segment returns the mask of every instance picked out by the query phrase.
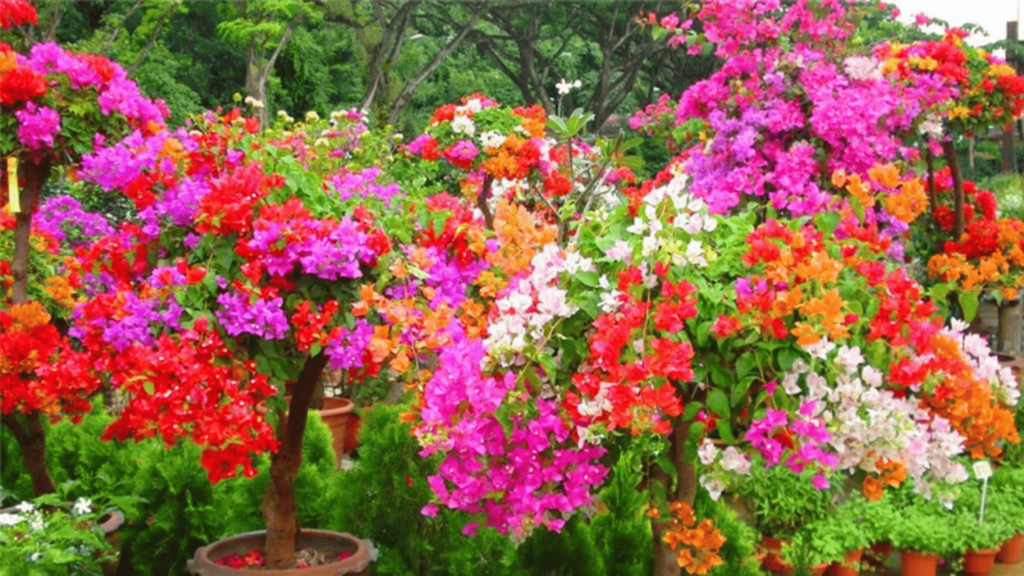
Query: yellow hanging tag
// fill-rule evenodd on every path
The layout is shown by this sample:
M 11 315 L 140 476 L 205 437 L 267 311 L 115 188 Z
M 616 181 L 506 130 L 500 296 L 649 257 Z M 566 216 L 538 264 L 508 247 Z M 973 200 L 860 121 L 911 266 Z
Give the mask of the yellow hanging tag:
M 20 202 L 20 194 L 17 177 L 18 169 L 18 161 L 17 157 L 8 157 L 7 162 L 8 190 L 8 200 L 11 213 L 18 213 L 21 211 Z

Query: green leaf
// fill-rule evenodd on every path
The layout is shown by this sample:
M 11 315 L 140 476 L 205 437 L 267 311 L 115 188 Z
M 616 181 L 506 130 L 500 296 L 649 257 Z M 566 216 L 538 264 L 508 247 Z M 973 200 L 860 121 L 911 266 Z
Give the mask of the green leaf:
M 654 461 L 665 473 L 669 475 L 671 479 L 670 490 L 673 490 L 678 480 L 678 472 L 666 453 L 661 453 Z
M 579 272 L 576 276 L 577 279 L 584 284 L 591 287 L 597 287 L 599 284 L 599 276 L 596 272 L 588 271 L 582 271 L 584 272 Z
M 729 422 L 724 420 L 719 420 L 716 424 L 716 430 L 721 438 L 727 442 L 731 443 L 735 443 L 735 437 L 731 429 Z
M 736 360 L 736 374 L 737 378 L 742 378 L 748 374 L 753 369 L 757 362 L 755 353 L 751 351 L 746 351 Z
M 958 295 L 958 300 L 964 313 L 964 320 L 969 323 L 973 320 L 977 313 L 979 305 L 978 292 L 960 292 Z
M 709 393 L 707 403 L 709 409 L 714 413 L 724 418 L 728 419 L 731 413 L 729 400 L 724 391 L 718 388 L 715 388 Z
M 691 420 L 696 417 L 697 413 L 700 411 L 701 405 L 697 402 L 690 402 L 686 404 L 682 417 L 683 420 Z
M 153 396 L 155 391 L 154 385 L 151 380 L 147 380 L 143 382 L 143 387 L 148 395 Z
M 749 390 L 756 378 L 754 375 L 740 380 L 731 392 L 731 405 L 734 407 L 738 406 L 746 397 Z

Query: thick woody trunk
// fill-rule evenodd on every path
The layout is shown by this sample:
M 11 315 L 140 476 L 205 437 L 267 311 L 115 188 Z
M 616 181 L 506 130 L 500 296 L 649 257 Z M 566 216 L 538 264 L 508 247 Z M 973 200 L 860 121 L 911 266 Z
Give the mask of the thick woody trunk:
M 38 162 L 23 161 L 20 166 L 20 176 L 24 183 L 19 190 L 20 211 L 15 216 L 15 242 L 14 257 L 11 264 L 13 280 L 12 293 L 12 304 L 16 305 L 28 303 L 28 289 L 30 238 L 32 214 L 45 182 L 49 179 L 52 164 L 48 158 Z M 21 424 L 18 416 L 10 415 L 3 420 L 18 442 L 28 472 L 31 477 L 35 494 L 40 495 L 55 492 L 56 487 L 46 465 L 45 452 L 45 433 L 40 412 L 33 412 L 24 416 L 26 425 Z
M 246 94 L 251 97 L 260 102 L 263 106 L 255 110 L 256 115 L 259 120 L 261 129 L 266 129 L 268 118 L 268 114 L 266 92 L 266 85 L 267 77 L 264 68 L 265 64 L 258 55 L 254 46 L 250 45 L 248 49 L 245 84 Z
M 933 218 L 935 214 L 938 204 L 934 170 L 934 158 L 930 148 L 926 146 L 925 150 L 926 154 L 926 161 L 928 176 L 928 195 L 930 212 Z
M 302 461 L 302 443 L 306 422 L 306 416 L 314 391 L 327 362 L 327 357 L 323 354 L 307 359 L 296 383 L 287 414 L 281 415 L 277 428 L 277 438 L 280 444 L 278 451 L 272 455 L 270 472 L 271 480 L 263 502 L 263 514 L 267 530 L 266 552 L 268 569 L 294 568 L 297 536 L 299 532 L 298 517 L 293 485 Z
M 32 481 L 33 491 L 37 496 L 56 492 L 55 484 L 48 470 L 46 463 L 46 451 L 45 434 L 40 413 L 35 411 L 25 415 L 25 426 L 21 424 L 19 416 L 11 414 L 3 418 L 3 423 L 10 430 L 17 441 L 27 470 Z
M 954 145 L 952 141 L 944 141 L 943 146 L 944 154 L 952 176 L 954 187 L 954 208 L 955 218 L 954 241 L 959 242 L 965 230 L 965 221 L 964 206 L 965 202 L 963 182 L 957 155 Z
M 682 501 L 693 508 L 697 489 L 696 470 L 693 462 L 685 456 L 686 445 L 689 440 L 689 430 L 693 420 L 678 422 L 674 428 L 670 446 L 669 456 L 677 471 L 678 481 L 674 491 L 669 491 L 671 480 L 669 475 L 659 468 L 655 467 L 651 474 L 651 483 L 660 483 L 665 488 L 665 493 L 670 501 Z M 653 549 L 653 576 L 680 576 L 680 570 L 677 560 L 677 553 L 662 541 L 671 522 L 666 518 L 652 519 Z
M 12 297 L 12 305 L 25 304 L 28 300 L 28 260 L 30 248 L 29 243 L 33 210 L 42 190 L 43 186 L 50 176 L 51 166 L 49 159 L 44 159 L 38 163 L 30 161 L 23 161 L 20 166 L 20 175 L 24 182 L 19 194 L 21 209 L 15 216 L 16 223 L 15 232 L 15 247 L 14 258 L 11 264 L 13 278 Z

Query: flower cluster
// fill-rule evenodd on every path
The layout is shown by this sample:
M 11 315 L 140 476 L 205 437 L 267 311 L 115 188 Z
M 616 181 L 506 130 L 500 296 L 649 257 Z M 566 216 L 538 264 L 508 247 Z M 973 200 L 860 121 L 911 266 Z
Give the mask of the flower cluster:
M 378 168 L 350 169 L 337 165 L 344 155 L 319 152 L 331 145 L 350 146 L 350 138 L 337 134 L 324 145 L 304 141 L 323 132 L 267 136 L 280 147 L 251 148 L 244 142 L 256 128 L 236 110 L 223 115 L 207 114 L 188 131 L 141 133 L 85 157 L 80 177 L 111 190 L 120 190 L 135 202 L 142 225 L 127 225 L 78 251 L 91 273 L 86 282 L 95 293 L 77 308 L 73 331 L 114 385 L 130 394 L 128 407 L 107 432 L 107 437 L 123 439 L 159 435 L 168 444 L 185 435 L 206 448 L 202 461 L 213 481 L 234 475 L 240 464 L 246 476 L 254 474 L 251 455 L 276 448 L 273 430 L 254 406 L 298 374 L 282 372 L 277 364 L 301 367 L 300 359 L 324 353 L 333 369 L 375 369 L 371 345 L 375 316 L 346 320 L 348 308 L 340 303 L 358 300 L 356 285 L 391 250 L 392 242 L 366 206 L 346 201 L 343 191 L 375 186 L 386 195 L 396 196 L 395 185 L 387 182 Z M 172 266 L 156 266 L 149 248 L 160 239 L 162 260 Z M 302 153 L 307 164 L 291 163 L 292 155 Z M 404 203 L 393 206 L 401 214 Z
M 129 127 L 153 132 L 163 127 L 163 119 L 170 114 L 162 102 L 155 103 L 145 98 L 120 66 L 100 56 L 68 53 L 54 43 L 41 43 L 33 46 L 28 57 L 13 52 L 9 46 L 0 44 L 0 101 L 16 119 L 16 133 L 0 138 L 0 154 L 37 158 L 46 157 L 61 158 L 58 150 L 65 150 L 77 156 L 92 149 L 94 141 L 93 134 L 82 134 L 72 128 L 66 129 L 63 117 L 69 114 L 76 116 L 87 115 L 98 123 L 95 131 L 103 137 L 123 135 Z
M 602 483 L 608 470 L 596 462 L 606 451 L 594 446 L 577 447 L 567 444 L 571 430 L 562 419 L 555 401 L 538 398 L 528 402 L 528 410 L 523 409 L 523 402 L 529 395 L 521 389 L 515 375 L 511 371 L 495 377 L 482 377 L 480 367 L 486 360 L 486 352 L 480 341 L 461 338 L 443 350 L 438 357 L 439 366 L 424 392 L 421 425 L 416 432 L 424 446 L 423 455 L 446 452 L 437 474 L 428 478 L 432 490 L 440 502 L 448 507 L 486 516 L 488 525 L 522 539 L 539 525 L 558 532 L 573 511 L 592 502 L 591 490 Z M 430 503 L 423 511 L 428 515 L 436 514 L 437 506 Z M 474 522 L 465 527 L 464 532 L 474 533 L 478 525 Z M 521 407 L 510 411 L 508 404 Z
M 671 524 L 663 537 L 664 542 L 674 551 L 678 549 L 677 564 L 689 574 L 703 575 L 723 563 L 719 553 L 726 540 L 719 530 L 715 529 L 713 521 L 705 518 L 698 523 L 691 507 L 685 503 L 676 501 L 669 506 L 673 516 Z

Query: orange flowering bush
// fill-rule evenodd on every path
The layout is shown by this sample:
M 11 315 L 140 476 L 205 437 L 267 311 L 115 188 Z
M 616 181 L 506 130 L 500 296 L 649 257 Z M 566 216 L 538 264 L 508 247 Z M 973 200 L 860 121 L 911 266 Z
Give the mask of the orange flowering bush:
M 946 242 L 942 253 L 933 255 L 928 262 L 929 276 L 970 292 L 992 292 L 1008 300 L 1016 298 L 1020 287 L 1024 285 L 1024 222 L 1016 219 L 1000 219 L 996 220 L 980 219 L 969 223 L 959 242 Z
M 673 516 L 671 523 L 662 539 L 674 551 L 678 551 L 677 564 L 689 574 L 704 575 L 724 562 L 718 553 L 727 539 L 714 526 L 713 521 L 705 518 L 697 522 L 692 508 L 684 502 L 678 501 L 669 504 Z

